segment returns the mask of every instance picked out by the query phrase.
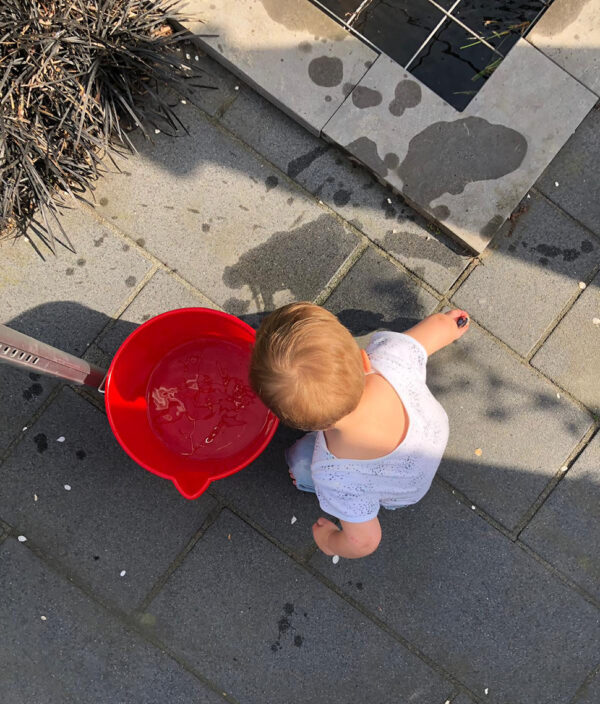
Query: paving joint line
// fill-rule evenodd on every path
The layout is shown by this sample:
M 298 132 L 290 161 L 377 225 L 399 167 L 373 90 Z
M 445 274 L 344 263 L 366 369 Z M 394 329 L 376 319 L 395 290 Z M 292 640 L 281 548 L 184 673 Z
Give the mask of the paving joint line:
M 580 695 L 585 693 L 586 688 L 593 682 L 596 676 L 600 676 L 600 661 L 597 666 L 590 671 L 571 699 L 569 700 L 568 704 L 577 704 L 578 701 L 580 701 Z
M 155 275 L 160 268 L 155 264 L 148 269 L 138 284 L 110 317 L 108 321 L 86 347 L 86 351 L 93 343 L 103 352 L 110 354 L 104 350 L 98 342 L 104 334 L 111 330 L 124 313 Z
M 567 457 L 562 466 L 548 482 L 538 497 L 525 513 L 520 520 L 515 528 L 516 538 L 519 539 L 521 534 L 533 519 L 549 497 L 555 490 L 566 476 L 573 465 L 591 442 L 595 436 L 598 430 L 598 424 L 596 423 L 590 428 L 589 428 L 575 447 Z
M 530 362 L 570 311 L 594 279 L 600 269 L 600 265 L 596 265 L 591 271 L 586 278 L 579 280 L 585 284 L 585 288 L 581 289 L 580 286 L 563 308 L 542 334 L 535 344 L 524 358 L 528 362 Z
M 142 255 L 156 266 L 158 270 L 162 271 L 171 276 L 193 293 L 204 298 L 217 309 L 222 310 L 221 306 L 214 301 L 210 296 L 196 287 L 188 281 L 176 270 L 172 268 L 153 254 L 139 245 L 133 237 L 116 227 L 111 221 L 107 220 L 92 208 L 90 210 L 99 223 L 111 230 L 115 236 L 132 246 Z M 89 206 L 85 208 L 88 210 Z
M 106 600 L 95 593 L 89 584 L 68 572 L 65 565 L 53 556 L 47 554 L 36 544 L 29 539 L 22 545 L 29 550 L 53 573 L 73 586 L 94 604 L 107 614 L 130 634 L 134 634 L 141 640 L 151 645 L 157 650 L 164 653 L 205 686 L 231 704 L 241 704 L 234 697 L 224 692 L 222 688 L 217 686 L 209 679 L 176 653 L 158 637 L 153 634 L 139 622 L 134 613 L 130 614 L 111 602 Z M 16 537 L 18 531 L 13 528 L 9 537 Z
M 514 543 L 517 538 L 514 531 L 505 526 L 479 506 L 465 494 L 446 479 L 438 473 L 434 477 L 434 482 L 442 487 L 446 491 L 450 493 L 456 500 L 469 508 L 471 512 L 477 515 L 505 537 Z
M 482 701 L 465 685 L 454 676 L 423 653 L 414 645 L 380 619 L 363 605 L 344 592 L 309 563 L 316 551 L 314 548 L 308 557 L 300 556 L 271 535 L 261 526 L 248 516 L 227 501 L 223 501 L 223 507 L 229 511 L 256 532 L 310 575 L 361 614 L 370 620 L 381 630 L 398 642 L 406 649 L 421 660 L 428 666 L 460 690 L 468 692 L 478 704 Z
M 469 318 L 472 323 L 508 353 L 523 366 L 532 372 L 540 379 L 548 383 L 556 389 L 567 399 L 594 419 L 596 417 L 595 413 L 568 391 L 527 361 L 527 360 L 509 346 L 504 341 L 497 337 L 480 322 L 475 318 Z M 453 305 L 449 301 L 448 305 Z
M 443 297 L 449 300 L 454 296 L 456 292 L 463 284 L 467 280 L 471 274 L 482 262 L 480 257 L 472 257 L 471 260 L 459 275 L 454 282 L 443 295 Z
M 524 552 L 532 559 L 536 561 L 557 579 L 570 589 L 575 592 L 587 602 L 600 611 L 600 601 L 580 586 L 568 576 L 559 570 L 519 538 L 514 544 L 520 548 Z
M 59 380 L 56 387 L 52 390 L 36 410 L 32 414 L 25 423 L 26 431 L 22 431 L 11 440 L 5 449 L 0 454 L 0 466 L 7 460 L 17 446 L 24 440 L 32 426 L 35 424 L 60 393 L 66 384 Z M 57 379 L 57 377 L 48 377 L 48 379 Z
M 174 559 L 168 566 L 164 572 L 160 575 L 146 595 L 134 609 L 134 613 L 140 614 L 148 609 L 149 606 L 162 590 L 170 578 L 183 563 L 187 556 L 217 520 L 222 511 L 223 506 L 217 501 L 216 505 L 211 509 L 199 528 L 189 540 L 185 546 L 176 555 Z
M 318 295 L 315 297 L 314 302 L 316 305 L 323 306 L 354 266 L 360 259 L 369 246 L 368 241 L 362 241 L 357 244 L 355 248 L 330 279 Z
M 574 222 L 597 240 L 600 240 L 600 235 L 591 230 L 588 226 L 564 209 L 549 196 L 540 190 L 534 184 L 529 190 L 542 198 L 563 214 L 569 219 Z M 593 111 L 595 108 L 592 108 Z

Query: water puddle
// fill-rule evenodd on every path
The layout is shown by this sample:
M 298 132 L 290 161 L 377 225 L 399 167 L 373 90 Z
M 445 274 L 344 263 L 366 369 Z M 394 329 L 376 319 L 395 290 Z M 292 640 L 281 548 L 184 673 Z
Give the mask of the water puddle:
M 147 409 L 150 425 L 155 435 L 171 450 L 180 455 L 202 460 L 221 459 L 232 455 L 255 443 L 268 421 L 268 411 L 253 392 L 247 381 L 251 348 L 249 344 L 233 343 L 212 337 L 204 337 L 178 347 L 161 360 L 153 371 L 148 384 Z

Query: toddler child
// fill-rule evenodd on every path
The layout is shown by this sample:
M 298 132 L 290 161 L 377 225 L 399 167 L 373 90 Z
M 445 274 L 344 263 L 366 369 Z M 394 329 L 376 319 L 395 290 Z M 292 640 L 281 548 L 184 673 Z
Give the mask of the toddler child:
M 310 432 L 285 453 L 291 476 L 298 489 L 316 493 L 322 510 L 340 520 L 341 530 L 331 521 L 320 517 L 313 526 L 313 537 L 324 554 L 353 558 L 365 556 L 376 550 L 382 537 L 378 517 L 380 507 L 392 509 L 416 503 L 427 493 L 439 465 L 448 440 L 448 417 L 426 385 L 426 357 L 462 336 L 469 327 L 468 314 L 461 310 L 433 314 L 402 334 L 388 331 L 374 333 L 366 350 L 360 349 L 349 331 L 327 309 L 305 302 L 285 305 L 266 317 L 258 330 L 250 368 L 250 384 L 263 402 L 287 425 Z

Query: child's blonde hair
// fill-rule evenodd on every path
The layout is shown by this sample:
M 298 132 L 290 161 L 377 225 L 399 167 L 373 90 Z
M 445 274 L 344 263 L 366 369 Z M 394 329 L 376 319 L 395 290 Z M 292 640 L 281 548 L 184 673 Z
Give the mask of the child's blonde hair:
M 250 384 L 266 406 L 286 424 L 304 430 L 323 430 L 330 427 L 357 407 L 364 389 L 365 377 L 362 354 L 348 329 L 341 324 L 337 317 L 322 307 L 306 302 L 288 304 L 273 312 L 264 319 L 258 331 L 251 361 Z

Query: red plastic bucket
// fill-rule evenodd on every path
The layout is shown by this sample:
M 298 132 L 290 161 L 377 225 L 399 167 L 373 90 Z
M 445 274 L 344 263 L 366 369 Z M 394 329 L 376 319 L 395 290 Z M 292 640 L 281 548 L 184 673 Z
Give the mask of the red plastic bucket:
M 122 447 L 137 463 L 154 474 L 171 480 L 184 498 L 193 499 L 201 495 L 212 481 L 228 476 L 244 468 L 264 450 L 275 433 L 278 422 L 251 390 L 248 383 L 248 367 L 256 331 L 234 316 L 206 308 L 186 308 L 168 312 L 151 319 L 140 326 L 125 340 L 112 361 L 105 386 L 105 400 L 108 418 L 115 436 Z

